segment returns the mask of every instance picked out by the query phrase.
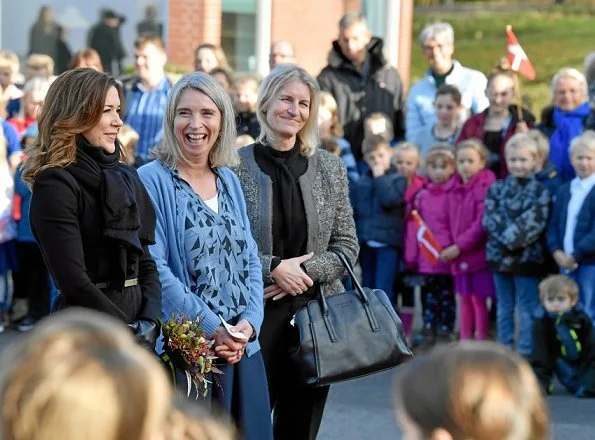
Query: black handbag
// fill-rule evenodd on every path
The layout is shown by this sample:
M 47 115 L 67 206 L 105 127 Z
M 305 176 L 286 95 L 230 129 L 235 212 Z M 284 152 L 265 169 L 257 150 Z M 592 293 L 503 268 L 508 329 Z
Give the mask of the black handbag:
M 330 248 L 340 259 L 348 273 L 355 289 L 325 298 L 322 288 L 318 288 L 318 298 L 309 302 L 306 306 L 296 311 L 292 321 L 294 331 L 289 352 L 290 358 L 305 384 L 313 386 L 323 386 L 368 375 L 397 366 L 413 356 L 407 344 L 401 320 L 397 315 L 385 292 L 362 287 L 356 277 L 350 264 L 341 251 L 335 248 Z

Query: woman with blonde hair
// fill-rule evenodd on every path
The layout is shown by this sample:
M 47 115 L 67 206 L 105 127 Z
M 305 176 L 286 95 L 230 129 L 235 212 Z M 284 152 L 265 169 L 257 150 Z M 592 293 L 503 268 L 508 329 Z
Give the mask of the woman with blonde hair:
M 50 85 L 49 81 L 41 77 L 35 77 L 27 82 L 23 88 L 23 95 L 21 98 L 20 110 L 16 115 L 8 119 L 8 122 L 14 126 L 21 138 L 27 128 L 37 123 L 38 114 L 47 94 Z
M 86 68 L 68 71 L 59 76 L 50 87 L 39 117 L 39 136 L 24 165 L 23 179 L 32 187 L 30 214 L 31 230 L 60 293 L 53 304 L 54 310 L 71 306 L 81 306 L 106 313 L 135 328 L 140 342 L 153 347 L 159 334 L 158 322 L 161 306 L 161 288 L 155 264 L 147 247 L 155 241 L 155 213 L 150 199 L 135 170 L 122 162 L 124 158 L 117 134 L 122 125 L 123 93 L 121 86 L 112 76 Z
M 271 440 L 272 436 L 265 373 L 258 340 L 263 314 L 263 288 L 258 250 L 250 230 L 243 193 L 237 178 L 228 167 L 237 164 L 235 118 L 231 99 L 213 77 L 199 71 L 181 78 L 170 92 L 164 118 L 164 141 L 154 152 L 156 160 L 140 168 L 139 174 L 149 193 L 157 214 L 156 243 L 150 250 L 156 262 L 163 290 L 162 320 L 182 313 L 195 320 L 209 338 L 213 337 L 216 354 L 221 358 L 223 375 L 216 376 L 220 386 L 212 386 L 211 400 L 234 418 L 245 440 Z M 230 333 L 221 321 L 233 327 Z
M 338 256 L 328 250 L 329 246 L 339 248 L 349 261 L 355 262 L 359 250 L 351 206 L 348 197 L 348 184 L 346 172 L 340 158 L 319 149 L 317 130 L 320 91 L 317 82 L 303 69 L 295 65 L 283 64 L 275 68 L 261 83 L 257 103 L 257 116 L 262 130 L 256 143 L 239 150 L 241 164 L 236 170 L 245 195 L 252 232 L 258 245 L 266 302 L 263 327 L 260 337 L 267 373 L 271 405 L 274 410 L 274 433 L 276 439 L 314 439 L 320 426 L 329 387 L 309 387 L 302 384 L 290 363 L 288 350 L 292 327 L 290 323 L 295 312 L 317 296 L 317 288 L 322 288 L 325 294 L 330 295 L 344 291 L 341 280 L 345 270 Z
M 398 378 L 395 390 L 398 423 L 406 439 L 414 440 L 462 440 L 466 439 L 489 440 L 548 440 L 548 415 L 541 391 L 529 364 L 519 355 L 495 343 L 481 342 L 466 342 L 455 345 L 443 346 L 415 359 L 406 366 Z
M 335 140 L 340 149 L 340 156 L 344 163 L 347 169 L 347 175 L 350 182 L 358 181 L 360 176 L 358 171 L 357 164 L 352 152 L 350 143 L 343 137 L 344 133 L 343 128 L 340 122 L 337 102 L 329 92 L 321 91 L 320 96 L 320 103 L 318 115 L 318 125 L 320 138 L 323 139 L 327 138 Z
M 549 158 L 556 168 L 563 182 L 567 182 L 576 176 L 570 161 L 569 148 L 573 139 L 579 136 L 584 132 L 591 109 L 588 99 L 588 88 L 585 76 L 577 69 L 565 67 L 561 69 L 554 75 L 551 86 L 552 100 L 552 105 L 543 109 L 541 115 L 541 121 L 537 128 L 550 140 L 550 147 Z
M 23 339 L 7 348 L 0 361 L 2 375 L 0 385 L 2 408 L 2 439 L 7 440 L 48 440 L 58 438 L 65 440 L 85 439 L 92 440 L 156 440 L 162 438 L 167 429 L 166 418 L 171 407 L 172 390 L 163 368 L 147 351 L 136 345 L 126 327 L 108 316 L 82 309 L 71 309 L 59 313 L 43 321 Z

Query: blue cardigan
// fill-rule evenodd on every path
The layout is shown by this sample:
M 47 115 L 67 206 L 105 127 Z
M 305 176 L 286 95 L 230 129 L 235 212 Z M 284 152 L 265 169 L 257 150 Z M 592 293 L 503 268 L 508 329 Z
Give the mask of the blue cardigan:
M 180 194 L 177 200 L 171 171 L 165 167 L 158 161 L 154 161 L 137 170 L 151 198 L 157 215 L 156 235 L 156 244 L 150 247 L 150 252 L 156 263 L 162 287 L 162 319 L 169 319 L 173 314 L 182 313 L 200 319 L 200 327 L 211 337 L 221 323 L 219 318 L 200 297 L 190 291 L 191 280 L 188 272 L 184 240 L 186 212 L 188 202 L 186 193 Z M 249 256 L 249 289 L 246 308 L 238 315 L 238 320 L 245 319 L 252 325 L 256 333 L 256 339 L 247 345 L 247 355 L 250 356 L 259 350 L 258 336 L 263 318 L 263 291 L 262 270 L 256 245 L 251 233 L 243 193 L 238 180 L 234 173 L 227 168 L 218 168 L 216 172 L 219 178 L 223 180 L 231 195 L 237 210 L 236 214 L 248 240 L 246 252 Z
M 573 256 L 578 264 L 595 264 L 595 187 L 588 194 L 579 212 L 574 233 L 574 251 Z M 564 250 L 564 237 L 566 225 L 568 205 L 571 197 L 570 188 L 571 182 L 567 182 L 559 188 L 554 199 L 554 203 L 549 222 L 547 238 L 549 249 L 553 254 L 556 250 Z

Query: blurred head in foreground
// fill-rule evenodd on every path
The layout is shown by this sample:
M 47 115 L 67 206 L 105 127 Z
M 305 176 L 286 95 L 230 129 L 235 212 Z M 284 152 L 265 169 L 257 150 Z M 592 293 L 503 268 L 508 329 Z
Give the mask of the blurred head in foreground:
M 425 355 L 416 358 L 405 366 L 398 379 L 395 393 L 398 422 L 403 432 L 403 440 L 544 440 L 548 438 L 548 418 L 541 392 L 531 368 L 527 362 L 517 354 L 494 343 L 465 342 L 460 344 L 440 347 Z
M 120 323 L 109 317 L 84 309 L 71 308 L 40 322 L 30 334 L 6 348 L 0 359 L 1 375 L 0 380 L 2 403 L 2 439 L 7 440 L 48 440 L 58 438 L 62 440 L 160 440 L 165 438 L 167 417 L 171 407 L 171 387 L 163 368 L 148 351 L 135 344 L 130 331 Z

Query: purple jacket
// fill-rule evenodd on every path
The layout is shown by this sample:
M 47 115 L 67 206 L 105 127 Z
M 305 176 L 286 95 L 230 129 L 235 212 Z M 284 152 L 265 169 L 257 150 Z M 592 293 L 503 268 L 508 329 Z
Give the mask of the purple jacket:
M 454 186 L 454 177 L 447 182 L 439 185 L 435 184 L 428 180 L 425 184 L 424 188 L 419 192 L 413 204 L 413 208 L 418 212 L 428 228 L 434 235 L 440 245 L 444 248 L 450 245 L 453 241 L 448 228 L 448 218 L 446 208 L 446 200 L 447 194 L 451 191 Z M 450 274 L 450 267 L 448 263 L 440 262 L 434 265 L 428 261 L 420 250 L 417 242 L 416 231 L 412 228 L 408 228 L 405 240 L 405 260 L 408 266 L 418 267 L 418 274 Z
M 496 181 L 495 173 L 485 168 L 477 174 L 465 185 L 458 174 L 454 177 L 453 189 L 447 194 L 446 204 L 448 228 L 452 238 L 452 244 L 457 244 L 462 254 L 451 262 L 451 272 L 455 275 L 488 270 L 485 251 L 487 235 L 482 225 L 482 220 L 485 208 L 484 204 L 489 186 Z

